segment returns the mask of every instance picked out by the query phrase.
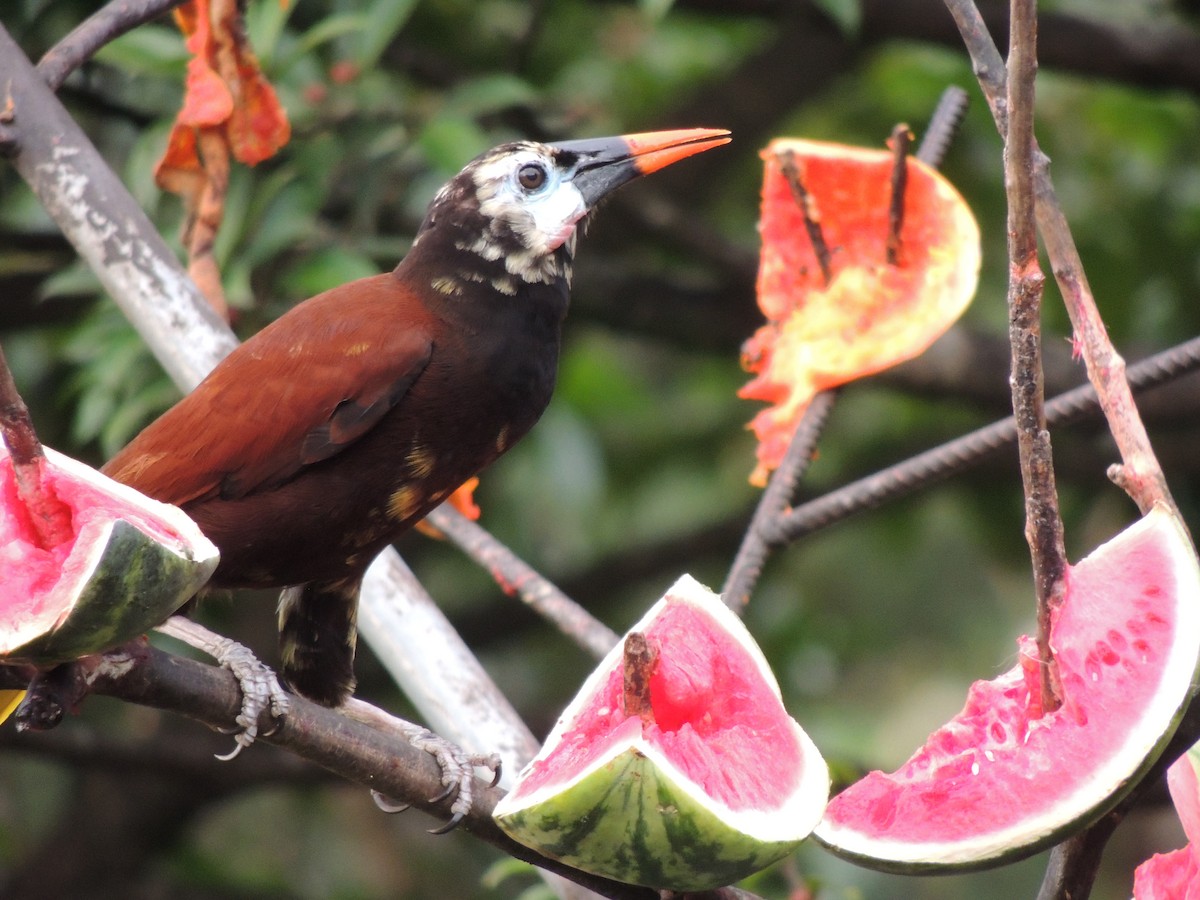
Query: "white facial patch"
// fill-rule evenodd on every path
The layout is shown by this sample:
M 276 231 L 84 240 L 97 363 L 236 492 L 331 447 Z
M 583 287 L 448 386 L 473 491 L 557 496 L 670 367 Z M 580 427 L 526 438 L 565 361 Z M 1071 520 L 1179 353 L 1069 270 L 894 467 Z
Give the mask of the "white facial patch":
M 588 210 L 580 191 L 556 167 L 553 160 L 531 150 L 497 158 L 480 166 L 474 176 L 481 213 L 496 222 L 506 224 L 528 252 L 509 257 L 519 268 L 508 267 L 511 274 L 524 277 L 526 268 L 537 258 L 549 256 L 572 237 L 576 226 Z M 517 179 L 517 173 L 525 166 L 531 164 L 541 166 L 546 173 L 546 182 L 534 191 L 523 190 Z

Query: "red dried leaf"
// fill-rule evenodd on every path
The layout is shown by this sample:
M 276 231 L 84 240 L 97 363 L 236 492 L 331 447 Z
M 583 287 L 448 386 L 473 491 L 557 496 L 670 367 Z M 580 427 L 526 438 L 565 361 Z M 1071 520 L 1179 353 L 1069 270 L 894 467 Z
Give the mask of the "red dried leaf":
M 776 404 L 758 413 L 751 425 L 759 439 L 758 465 L 750 480 L 760 486 L 779 463 L 801 416 L 815 393 L 873 373 L 920 354 L 962 314 L 975 291 L 980 260 L 979 229 L 968 207 L 954 188 L 933 169 L 910 157 L 897 265 L 886 263 L 893 157 L 891 152 L 794 139 L 777 139 L 762 153 L 765 163 L 761 225 L 762 247 L 757 288 L 759 304 L 768 320 L 743 346 L 743 366 L 757 376 L 740 390 L 740 396 Z M 792 186 L 782 171 L 780 155 L 790 152 L 808 199 L 809 219 L 819 224 L 829 255 L 830 280 L 827 284 Z
M 182 197 L 188 214 L 183 239 L 189 254 L 189 270 L 214 308 L 227 319 L 228 311 L 212 249 L 222 217 L 231 155 L 243 164 L 254 165 L 272 156 L 291 136 L 287 117 L 271 85 L 265 79 L 246 40 L 237 0 L 190 0 L 176 10 L 176 22 L 187 37 L 186 48 L 194 55 L 187 67 L 185 99 L 168 140 L 167 147 L 154 172 L 157 185 Z
M 286 115 L 273 88 L 262 73 L 257 60 L 247 42 L 237 0 L 212 0 L 220 5 L 220 24 L 217 33 L 223 38 L 217 46 L 217 65 L 220 71 L 236 73 L 234 89 L 238 98 L 231 113 L 228 133 L 234 157 L 244 164 L 252 166 L 270 157 L 290 139 L 290 127 Z
M 271 86 L 264 76 L 246 39 L 243 21 L 236 0 L 190 0 L 176 10 L 176 21 L 187 36 L 186 47 L 194 55 L 189 64 L 184 105 L 177 119 L 179 125 L 225 127 L 234 157 L 245 164 L 254 165 L 273 155 L 290 138 L 290 127 L 284 110 Z
M 234 106 L 233 96 L 228 86 L 205 57 L 205 43 L 203 39 L 210 30 L 206 28 L 201 32 L 194 33 L 186 43 L 187 48 L 195 55 L 188 63 L 187 69 L 184 104 L 176 118 L 177 126 L 193 127 L 219 126 L 231 117 Z

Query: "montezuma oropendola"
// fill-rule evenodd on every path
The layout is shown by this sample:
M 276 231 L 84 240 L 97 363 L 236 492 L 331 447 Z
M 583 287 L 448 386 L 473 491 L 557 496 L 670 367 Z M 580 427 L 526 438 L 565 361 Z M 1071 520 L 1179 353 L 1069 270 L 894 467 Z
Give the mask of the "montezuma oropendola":
M 624 183 L 730 140 L 724 130 L 689 129 L 547 144 L 519 142 L 502 145 L 473 160 L 436 194 L 407 254 L 393 271 L 337 287 L 301 303 L 230 353 L 197 388 L 145 429 L 104 467 L 105 473 L 157 499 L 181 506 L 220 549 L 222 559 L 210 584 L 216 587 L 284 588 L 279 613 L 282 675 L 297 692 L 325 705 L 338 705 L 353 691 L 357 601 L 363 573 L 378 552 L 526 434 L 549 403 L 556 376 L 562 322 L 566 313 L 578 226 L 602 199 Z

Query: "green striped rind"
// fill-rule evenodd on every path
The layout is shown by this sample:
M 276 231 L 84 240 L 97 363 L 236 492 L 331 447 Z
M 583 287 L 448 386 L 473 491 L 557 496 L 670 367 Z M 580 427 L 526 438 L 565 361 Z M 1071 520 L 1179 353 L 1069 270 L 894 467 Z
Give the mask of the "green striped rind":
M 828 775 L 815 747 L 805 737 L 807 771 L 804 785 L 787 807 L 769 814 L 740 815 L 702 794 L 653 747 L 639 740 L 618 748 L 563 789 L 531 798 L 528 804 L 508 809 L 502 800 L 495 813 L 496 822 L 515 840 L 582 870 L 628 883 L 681 891 L 712 889 L 735 882 L 786 856 L 810 833 L 820 816 L 828 790 Z
M 129 517 L 96 517 L 84 523 L 63 566 L 60 579 L 42 600 L 41 606 L 52 613 L 57 621 L 0 622 L 0 660 L 48 665 L 103 651 L 134 638 L 166 619 L 205 584 L 219 562 L 216 548 L 180 509 L 154 501 L 78 462 L 46 448 L 48 463 L 67 479 L 87 482 L 89 486 L 110 496 L 116 505 L 130 509 Z M 137 522 L 157 522 L 162 533 L 151 534 Z
M 582 870 L 627 883 L 680 891 L 712 889 L 737 881 L 784 857 L 811 833 L 823 813 L 830 789 L 827 765 L 804 730 L 793 719 L 792 730 L 804 765 L 795 786 L 785 787 L 789 773 L 780 773 L 781 796 L 775 809 L 734 811 L 708 795 L 635 730 L 629 739 L 616 744 L 563 784 L 548 784 L 527 795 L 521 788 L 521 775 L 515 788 L 498 803 L 493 814 L 500 827 L 518 842 Z M 765 659 L 740 620 L 711 591 L 684 575 L 632 630 L 645 632 L 669 599 L 703 608 L 756 660 L 766 688 L 778 698 L 779 689 Z M 621 658 L 618 646 L 594 671 L 551 733 L 537 759 L 546 759 L 576 720 L 576 710 L 597 690 Z M 748 768 L 770 764 L 770 748 L 762 747 L 762 757 L 743 760 Z

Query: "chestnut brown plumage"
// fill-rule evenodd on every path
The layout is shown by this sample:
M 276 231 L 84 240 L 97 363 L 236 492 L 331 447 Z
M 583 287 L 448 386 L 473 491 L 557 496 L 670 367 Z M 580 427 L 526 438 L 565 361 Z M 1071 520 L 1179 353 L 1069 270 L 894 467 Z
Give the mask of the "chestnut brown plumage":
M 104 468 L 109 475 L 157 499 L 182 506 L 222 552 L 214 587 L 282 587 L 280 626 L 282 673 L 296 691 L 326 705 L 338 705 L 354 688 L 355 613 L 363 572 L 379 551 L 522 437 L 544 412 L 555 383 L 562 322 L 567 310 L 577 226 L 599 201 L 627 181 L 728 141 L 727 131 L 690 129 L 549 144 L 520 142 L 499 146 L 476 159 L 437 193 L 407 255 L 392 272 L 345 284 L 300 304 L 235 350 L 192 392 L 145 429 Z

